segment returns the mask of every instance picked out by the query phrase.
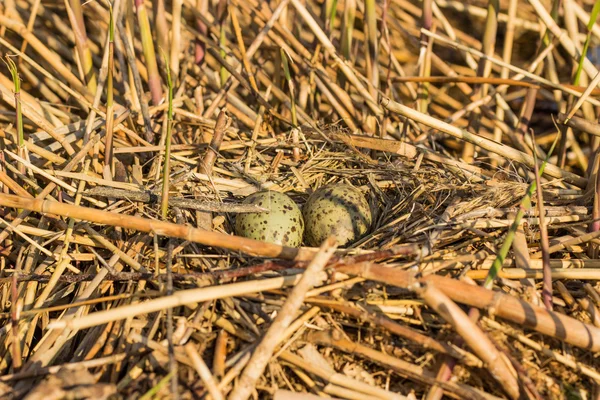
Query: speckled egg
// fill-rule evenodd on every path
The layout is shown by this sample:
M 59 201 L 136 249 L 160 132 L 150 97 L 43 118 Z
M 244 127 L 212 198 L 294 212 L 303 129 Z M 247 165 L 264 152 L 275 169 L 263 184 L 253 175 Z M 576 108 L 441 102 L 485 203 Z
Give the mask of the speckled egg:
M 305 239 L 308 245 L 317 247 L 331 235 L 336 235 L 339 247 L 352 243 L 366 233 L 371 224 L 372 218 L 369 204 L 361 192 L 355 187 L 344 184 L 334 184 L 325 186 L 315 191 L 309 198 L 303 209 L 303 213 L 306 226 Z
M 297 247 L 301 246 L 304 229 L 304 222 L 302 214 L 299 208 L 291 198 L 282 193 L 271 191 L 261 191 L 248 196 L 243 202 L 247 204 L 254 204 L 269 210 L 264 212 L 256 213 L 248 213 L 238 214 L 236 218 L 235 229 L 236 235 L 257 240 L 293 247 Z

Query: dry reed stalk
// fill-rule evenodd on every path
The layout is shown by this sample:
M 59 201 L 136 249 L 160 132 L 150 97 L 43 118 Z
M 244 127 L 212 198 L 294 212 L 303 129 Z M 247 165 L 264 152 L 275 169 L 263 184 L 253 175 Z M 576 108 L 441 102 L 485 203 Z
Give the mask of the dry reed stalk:
M 351 389 L 350 394 L 354 392 L 363 396 L 359 398 L 373 398 L 395 400 L 404 400 L 408 397 L 382 389 L 347 377 L 339 373 L 332 373 L 328 370 L 317 365 L 305 361 L 301 358 L 289 352 L 284 352 L 279 357 L 280 359 L 297 366 L 302 369 L 323 379 L 327 382 L 347 388 Z
M 149 84 L 153 104 L 158 105 L 163 97 L 163 93 L 159 74 L 157 61 L 155 53 L 151 30 L 146 8 L 142 0 L 135 0 L 135 5 L 143 48 L 145 61 L 148 74 L 148 86 Z M 158 39 L 161 44 L 166 38 L 167 30 L 165 26 L 160 33 L 158 32 Z M 163 44 L 162 48 L 166 50 L 167 47 Z M 164 10 L 164 2 L 163 5 Z
M 482 51 L 485 57 L 480 58 L 478 65 L 477 72 L 477 77 L 488 77 L 491 71 L 492 65 L 487 59 L 493 56 L 495 47 L 498 22 L 497 17 L 500 5 L 499 0 L 488 0 L 488 4 L 487 15 L 483 39 L 482 40 Z M 475 133 L 479 133 L 481 113 L 477 107 L 470 115 L 469 124 L 470 130 Z M 471 163 L 473 159 L 475 148 L 474 144 L 467 142 L 464 147 L 462 157 L 466 162 Z M 476 101 L 481 98 L 486 96 L 488 91 L 488 86 L 485 84 L 474 87 L 474 94 L 471 100 Z
M 447 341 L 448 332 L 422 300 L 407 299 L 404 277 L 419 269 L 428 283 L 443 275 L 441 290 L 454 300 L 465 291 L 467 304 L 476 303 L 517 324 L 540 323 L 547 337 L 526 335 L 505 325 L 483 323 L 492 339 L 507 343 L 503 351 L 533 398 L 563 390 L 588 391 L 598 377 L 596 361 L 571 343 L 596 348 L 600 296 L 592 285 L 600 275 L 593 251 L 600 243 L 596 236 L 598 143 L 595 126 L 598 87 L 582 98 L 594 75 L 583 69 L 585 48 L 600 37 L 594 11 L 567 0 L 559 17 L 558 0 L 546 12 L 575 48 L 574 58 L 557 47 L 564 38 L 545 33 L 535 6 L 511 0 L 507 12 L 490 13 L 485 8 L 442 0 L 417 6 L 405 0 L 363 2 L 330 0 L 268 3 L 255 0 L 225 2 L 154 0 L 148 29 L 160 51 L 172 57 L 170 65 L 158 59 L 161 75 L 174 74 L 168 194 L 181 205 L 217 213 L 240 211 L 239 198 L 260 189 L 281 190 L 302 205 L 310 191 L 329 183 L 348 182 L 368 193 L 374 215 L 370 234 L 330 259 L 331 271 L 361 262 L 393 268 L 393 276 L 373 274 L 373 279 L 336 273 L 329 283 L 307 292 L 306 296 L 320 295 L 287 328 L 255 390 L 261 398 L 283 387 L 343 398 L 392 398 L 395 392 L 431 399 L 443 394 L 464 398 L 494 398 L 496 391 L 476 356 Z M 208 247 L 189 240 L 176 241 L 134 229 L 80 220 L 64 207 L 77 204 L 91 214 L 110 211 L 112 222 L 142 216 L 147 227 L 156 222 L 161 152 L 165 152 L 168 100 L 149 109 L 145 101 L 149 72 L 132 2 L 113 2 L 116 39 L 110 46 L 110 4 L 69 0 L 51 8 L 46 2 L 0 1 L 0 48 L 15 55 L 21 77 L 22 141 L 10 75 L 0 70 L 0 193 L 44 198 L 66 212 L 64 216 L 0 206 L 0 306 L 1 374 L 24 364 L 10 382 L 17 396 L 35 391 L 29 378 L 61 365 L 92 369 L 98 385 L 114 384 L 120 397 L 161 396 L 177 381 L 170 394 L 210 396 L 181 345 L 190 344 L 197 354 L 213 354 L 215 385 L 225 398 L 248 363 L 253 349 L 285 302 L 282 287 L 255 292 L 256 283 L 302 271 L 307 261 L 256 262 L 239 250 L 238 238 L 230 236 L 233 215 L 214 215 L 212 229 L 221 236 Z M 535 179 L 534 166 L 519 162 L 520 153 L 544 155 L 557 135 L 551 113 L 561 111 L 562 151 L 551 163 L 588 182 L 581 191 L 568 181 L 548 174 L 535 182 L 545 190 L 538 206 L 522 215 L 522 239 L 500 264 L 501 292 L 479 291 L 447 277 L 485 279 L 524 190 Z M 465 142 L 379 106 L 378 95 L 412 106 L 419 81 L 429 91 L 418 107 L 429 117 L 464 129 L 470 116 L 480 111 L 478 136 L 516 151 L 508 157 L 483 148 L 475 166 L 458 159 Z M 240 295 L 158 309 L 159 296 L 198 286 L 231 290 L 231 281 L 248 282 Z M 547 278 L 561 280 L 554 302 L 560 313 L 548 313 L 522 302 L 522 277 L 540 283 L 545 266 Z M 210 174 L 197 172 L 222 107 L 232 116 Z M 101 312 L 124 310 L 135 315 L 78 330 L 47 329 L 49 322 L 90 321 Z M 497 17 L 497 36 L 506 38 L 501 62 L 480 42 L 487 16 Z M 437 379 L 424 373 L 406 380 L 408 366 L 431 365 L 432 357 L 448 357 Z M 198 213 L 172 208 L 178 227 L 198 225 Z M 89 50 L 98 88 L 91 92 L 86 75 L 88 61 L 80 55 Z M 311 260 L 315 249 L 291 249 L 288 258 Z M 306 340 L 324 346 L 316 357 L 298 349 Z M 335 376 L 330 364 L 350 375 L 353 367 L 362 375 L 351 381 Z M 282 249 L 253 244 L 249 248 L 267 256 L 280 254 Z M 307 358 L 297 365 L 279 358 L 297 352 Z M 102 178 L 102 165 L 114 159 L 114 175 Z M 486 78 L 474 76 L 478 63 L 492 67 Z M 540 257 L 546 239 L 555 258 Z M 305 156 L 292 159 L 301 141 L 307 147 Z M 289 76 L 283 78 L 281 49 L 285 52 Z M 457 382 L 447 381 L 458 359 Z M 108 111 L 107 90 L 113 94 L 113 112 Z M 578 97 L 582 107 L 569 120 Z M 531 116 L 531 122 L 519 124 L 519 115 Z M 490 92 L 476 97 L 482 84 Z M 179 51 L 178 40 L 192 51 Z M 564 83 L 570 70 L 577 78 Z M 161 143 L 153 141 L 162 126 Z M 93 197 L 80 188 L 91 185 Z M 547 226 L 547 240 L 539 231 Z M 441 76 L 428 77 L 430 69 Z M 84 173 L 86 163 L 95 169 Z
M 321 247 L 308 266 L 300 281 L 295 285 L 283 306 L 260 343 L 254 351 L 249 361 L 249 366 L 245 368 L 234 390 L 228 398 L 238 400 L 244 400 L 250 397 L 252 391 L 257 382 L 271 358 L 276 347 L 278 345 L 282 335 L 291 323 L 296 313 L 303 303 L 305 295 L 312 287 L 316 286 L 322 282 L 322 271 L 337 248 L 334 236 L 325 240 Z
M 365 87 L 360 82 L 350 67 L 338 56 L 335 48 L 309 12 L 298 0 L 290 0 L 302 18 L 309 26 L 323 47 L 334 59 L 340 69 L 348 80 L 358 91 L 374 114 L 378 116 L 382 114 L 382 111 L 376 102 Z
M 224 398 L 220 391 L 217 387 L 217 383 L 214 377 L 205 363 L 199 355 L 195 347 L 191 343 L 187 343 L 184 347 L 186 353 L 191 359 L 195 369 L 198 374 L 207 388 L 208 391 L 214 400 L 220 400 Z
M 581 57 L 578 47 L 568 35 L 564 35 L 560 28 L 541 3 L 537 0 L 528 0 L 530 4 L 534 7 L 536 13 L 553 35 L 557 37 L 565 51 L 573 58 L 579 60 Z M 592 63 L 587 57 L 583 57 L 583 68 L 590 78 L 595 77 L 598 73 L 598 71 Z
M 465 385 L 447 382 L 436 381 L 434 375 L 429 371 L 419 366 L 408 363 L 397 358 L 384 353 L 350 341 L 342 336 L 337 330 L 332 332 L 316 332 L 308 336 L 311 340 L 321 345 L 334 347 L 350 353 L 358 354 L 366 359 L 382 364 L 391 368 L 400 375 L 405 376 L 412 380 L 418 381 L 423 383 L 440 385 L 443 390 L 447 392 L 463 398 L 476 399 L 496 399 L 497 397 L 476 390 Z
M 100 135 L 96 135 L 93 139 L 88 142 L 76 155 L 75 154 L 66 166 L 62 169 L 65 171 L 69 171 L 73 169 L 83 158 L 87 153 L 100 139 Z M 11 222 L 11 228 L 18 227 L 21 222 L 30 214 L 30 210 L 23 210 Z M 54 183 L 50 183 L 42 190 L 36 198 L 39 199 L 43 199 L 51 193 L 55 189 L 57 185 Z M 0 244 L 8 237 L 8 230 L 3 230 L 0 234 Z
M 567 268 L 552 268 L 549 270 L 551 279 L 555 280 L 562 279 L 600 280 L 600 270 L 596 268 L 575 269 Z M 499 277 L 509 279 L 530 279 L 541 280 L 545 279 L 545 271 L 538 269 L 506 268 L 503 268 L 502 272 L 500 272 Z M 484 279 L 488 272 L 477 270 L 479 271 L 469 271 L 466 275 L 472 279 L 479 280 Z
M 552 88 L 579 97 L 582 95 L 578 90 L 565 85 L 559 84 L 561 83 L 551 81 L 533 73 L 522 69 L 511 64 L 508 64 L 496 58 L 486 58 L 491 62 L 501 67 L 505 67 L 511 71 Z M 451 47 L 456 48 L 462 51 L 468 52 L 479 57 L 487 57 L 479 51 L 454 41 L 432 32 L 424 31 L 424 34 L 436 39 L 439 44 L 444 44 Z M 594 105 L 600 105 L 600 103 L 595 99 L 588 97 L 587 101 Z M 543 52 L 539 55 L 547 54 Z
M 454 137 L 476 145 L 486 150 L 502 156 L 514 161 L 520 162 L 529 167 L 533 168 L 535 164 L 533 157 L 507 146 L 473 134 L 467 131 L 451 125 L 393 101 L 388 98 L 383 98 L 382 103 L 386 109 L 448 134 Z M 584 187 L 588 184 L 586 179 L 552 165 L 548 164 L 545 171 L 551 177 L 564 179 L 567 182 L 579 187 Z
M 109 32 L 108 45 L 108 66 L 106 82 L 107 99 L 106 104 L 106 127 L 104 161 L 104 165 L 103 174 L 106 179 L 110 180 L 114 177 L 113 156 L 114 152 L 113 145 L 114 117 L 114 93 L 113 86 L 114 64 L 114 25 L 112 7 L 110 10 Z
M 30 199 L 9 195 L 0 195 L 0 204 L 7 207 L 21 208 L 26 210 L 66 216 L 93 222 L 146 232 L 152 232 L 159 235 L 179 238 L 203 244 L 209 246 L 215 246 L 267 257 L 277 257 L 287 259 L 306 260 L 313 252 L 307 249 L 296 249 L 215 232 L 210 232 L 196 228 L 166 222 L 156 221 L 139 217 L 123 215 L 99 210 L 38 199 Z M 10 226 L 15 226 L 14 221 Z
M 86 31 L 85 22 L 83 14 L 82 6 L 79 0 L 65 0 L 65 6 L 74 33 L 79 60 L 83 68 L 83 78 L 86 83 L 90 93 L 94 93 L 97 88 L 96 74 L 94 69 L 92 55 Z
M 224 110 L 221 110 L 218 116 L 215 124 L 214 133 L 210 143 L 203 157 L 199 162 L 198 171 L 203 174 L 205 174 L 210 178 L 212 175 L 212 171 L 214 164 L 217 159 L 224 136 L 228 126 L 228 122 L 229 118 Z M 197 213 L 197 223 L 199 227 L 210 231 L 213 227 L 213 214 L 208 212 Z
M 536 350 L 545 356 L 555 360 L 597 381 L 600 380 L 600 373 L 589 367 L 559 353 L 543 347 L 541 344 L 531 339 L 525 335 L 519 333 L 510 328 L 503 325 L 491 319 L 485 317 L 481 319 L 485 324 L 510 336 L 514 337 L 522 343 Z
M 170 296 L 147 301 L 143 303 L 129 305 L 109 310 L 91 314 L 77 319 L 72 319 L 67 321 L 61 320 L 55 321 L 49 328 L 61 331 L 66 328 L 79 330 L 109 322 L 170 308 L 222 298 L 275 289 L 296 284 L 301 279 L 296 275 L 279 278 L 275 278 L 258 281 L 251 281 L 199 289 L 192 289 L 177 292 Z M 323 274 L 318 276 L 323 278 Z
M 169 64 L 171 68 L 173 77 L 176 82 L 178 81 L 181 49 L 181 24 L 182 14 L 183 0 L 176 0 L 172 2 L 172 18 L 170 52 L 170 60 Z
M 0 14 L 0 26 L 4 26 L 23 37 L 31 47 L 35 49 L 70 85 L 72 85 L 75 90 L 89 97 L 89 93 L 87 89 L 81 82 L 62 62 L 56 53 L 53 52 L 49 49 L 32 33 L 27 31 L 27 28 L 16 20 L 11 19 Z
M 423 288 L 417 289 L 418 294 L 424 299 L 426 303 L 445 319 L 457 332 L 463 338 L 465 342 L 482 360 L 492 376 L 501 384 L 503 389 L 511 398 L 515 399 L 519 397 L 519 384 L 516 378 L 508 367 L 501 354 L 491 341 L 463 311 L 449 298 L 435 286 L 428 285 Z
M 448 278 L 435 275 L 429 275 L 420 279 L 423 283 L 434 285 L 453 301 L 481 309 L 486 309 L 499 317 L 521 324 L 549 336 L 558 338 L 575 346 L 592 350 L 600 347 L 600 329 L 581 322 L 565 315 L 549 311 L 543 308 L 532 305 L 515 297 L 465 283 Z M 371 279 L 400 287 L 407 288 L 417 280 L 412 273 L 404 271 L 398 271 L 391 268 L 365 263 L 353 265 L 348 265 L 338 269 L 343 272 L 355 274 L 367 279 Z
M 219 332 L 215 345 L 215 350 L 213 360 L 213 371 L 215 378 L 220 380 L 225 374 L 225 363 L 227 355 L 227 347 L 228 337 L 227 331 L 222 329 Z

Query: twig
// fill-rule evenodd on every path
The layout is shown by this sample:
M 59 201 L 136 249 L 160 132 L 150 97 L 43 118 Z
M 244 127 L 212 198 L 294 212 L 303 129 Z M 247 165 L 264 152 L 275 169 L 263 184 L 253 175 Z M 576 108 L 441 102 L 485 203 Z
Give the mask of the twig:
M 249 366 L 245 368 L 239 380 L 238 384 L 229 398 L 233 400 L 244 400 L 250 397 L 251 393 L 269 361 L 284 332 L 292 322 L 296 312 L 300 307 L 308 290 L 322 282 L 322 276 L 320 273 L 326 265 L 328 261 L 335 251 L 336 247 L 335 238 L 331 237 L 326 240 L 307 268 L 301 279 L 295 286 L 291 293 L 260 343 L 255 350 L 249 362 Z

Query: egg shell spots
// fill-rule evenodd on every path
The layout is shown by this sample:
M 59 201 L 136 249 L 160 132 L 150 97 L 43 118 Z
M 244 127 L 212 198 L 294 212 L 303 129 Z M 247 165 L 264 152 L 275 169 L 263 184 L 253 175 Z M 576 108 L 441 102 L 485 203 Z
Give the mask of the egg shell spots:
M 243 203 L 248 204 L 254 204 L 269 210 L 264 212 L 256 213 L 245 213 L 236 215 L 235 230 L 236 235 L 267 242 L 292 247 L 300 247 L 304 231 L 304 222 L 302 214 L 299 208 L 291 198 L 282 193 L 270 191 L 261 191 L 253 194 L 247 197 Z
M 372 221 L 371 211 L 368 203 L 362 193 L 352 186 L 344 184 L 336 184 L 322 187 L 312 194 L 305 205 L 303 211 L 306 226 L 305 239 L 309 246 L 319 246 L 331 235 L 335 235 L 340 246 L 349 244 L 357 240 L 368 231 Z

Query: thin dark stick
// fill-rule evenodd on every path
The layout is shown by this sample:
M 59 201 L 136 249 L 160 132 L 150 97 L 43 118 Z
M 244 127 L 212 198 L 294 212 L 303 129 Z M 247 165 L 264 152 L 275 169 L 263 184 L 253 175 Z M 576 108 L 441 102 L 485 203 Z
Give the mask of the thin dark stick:
M 249 267 L 232 270 L 218 271 L 203 273 L 195 273 L 191 272 L 186 274 L 174 273 L 172 275 L 173 281 L 183 281 L 196 279 L 215 278 L 225 281 L 250 275 L 270 271 L 283 270 L 291 266 L 268 262 Z M 157 275 L 153 273 L 125 272 L 120 272 L 113 275 L 108 275 L 102 280 L 115 282 L 124 281 L 163 281 L 167 280 L 167 275 L 163 274 Z M 67 275 L 63 274 L 58 278 L 59 282 L 73 283 L 92 281 L 98 274 L 89 274 Z M 43 283 L 50 281 L 51 275 L 30 274 L 32 275 L 17 275 L 17 282 L 28 282 L 30 281 Z M 13 280 L 12 276 L 8 278 L 0 278 L 0 283 Z
M 254 213 L 263 211 L 267 211 L 267 209 L 254 205 L 250 204 L 221 203 L 217 202 L 178 197 L 170 198 L 169 199 L 169 206 L 202 211 L 215 212 L 240 213 Z M 95 187 L 84 192 L 85 195 L 92 196 L 98 196 L 122 199 L 127 199 L 136 202 L 141 202 L 155 204 L 160 204 L 162 196 L 156 193 L 148 191 L 144 192 L 105 187 Z

